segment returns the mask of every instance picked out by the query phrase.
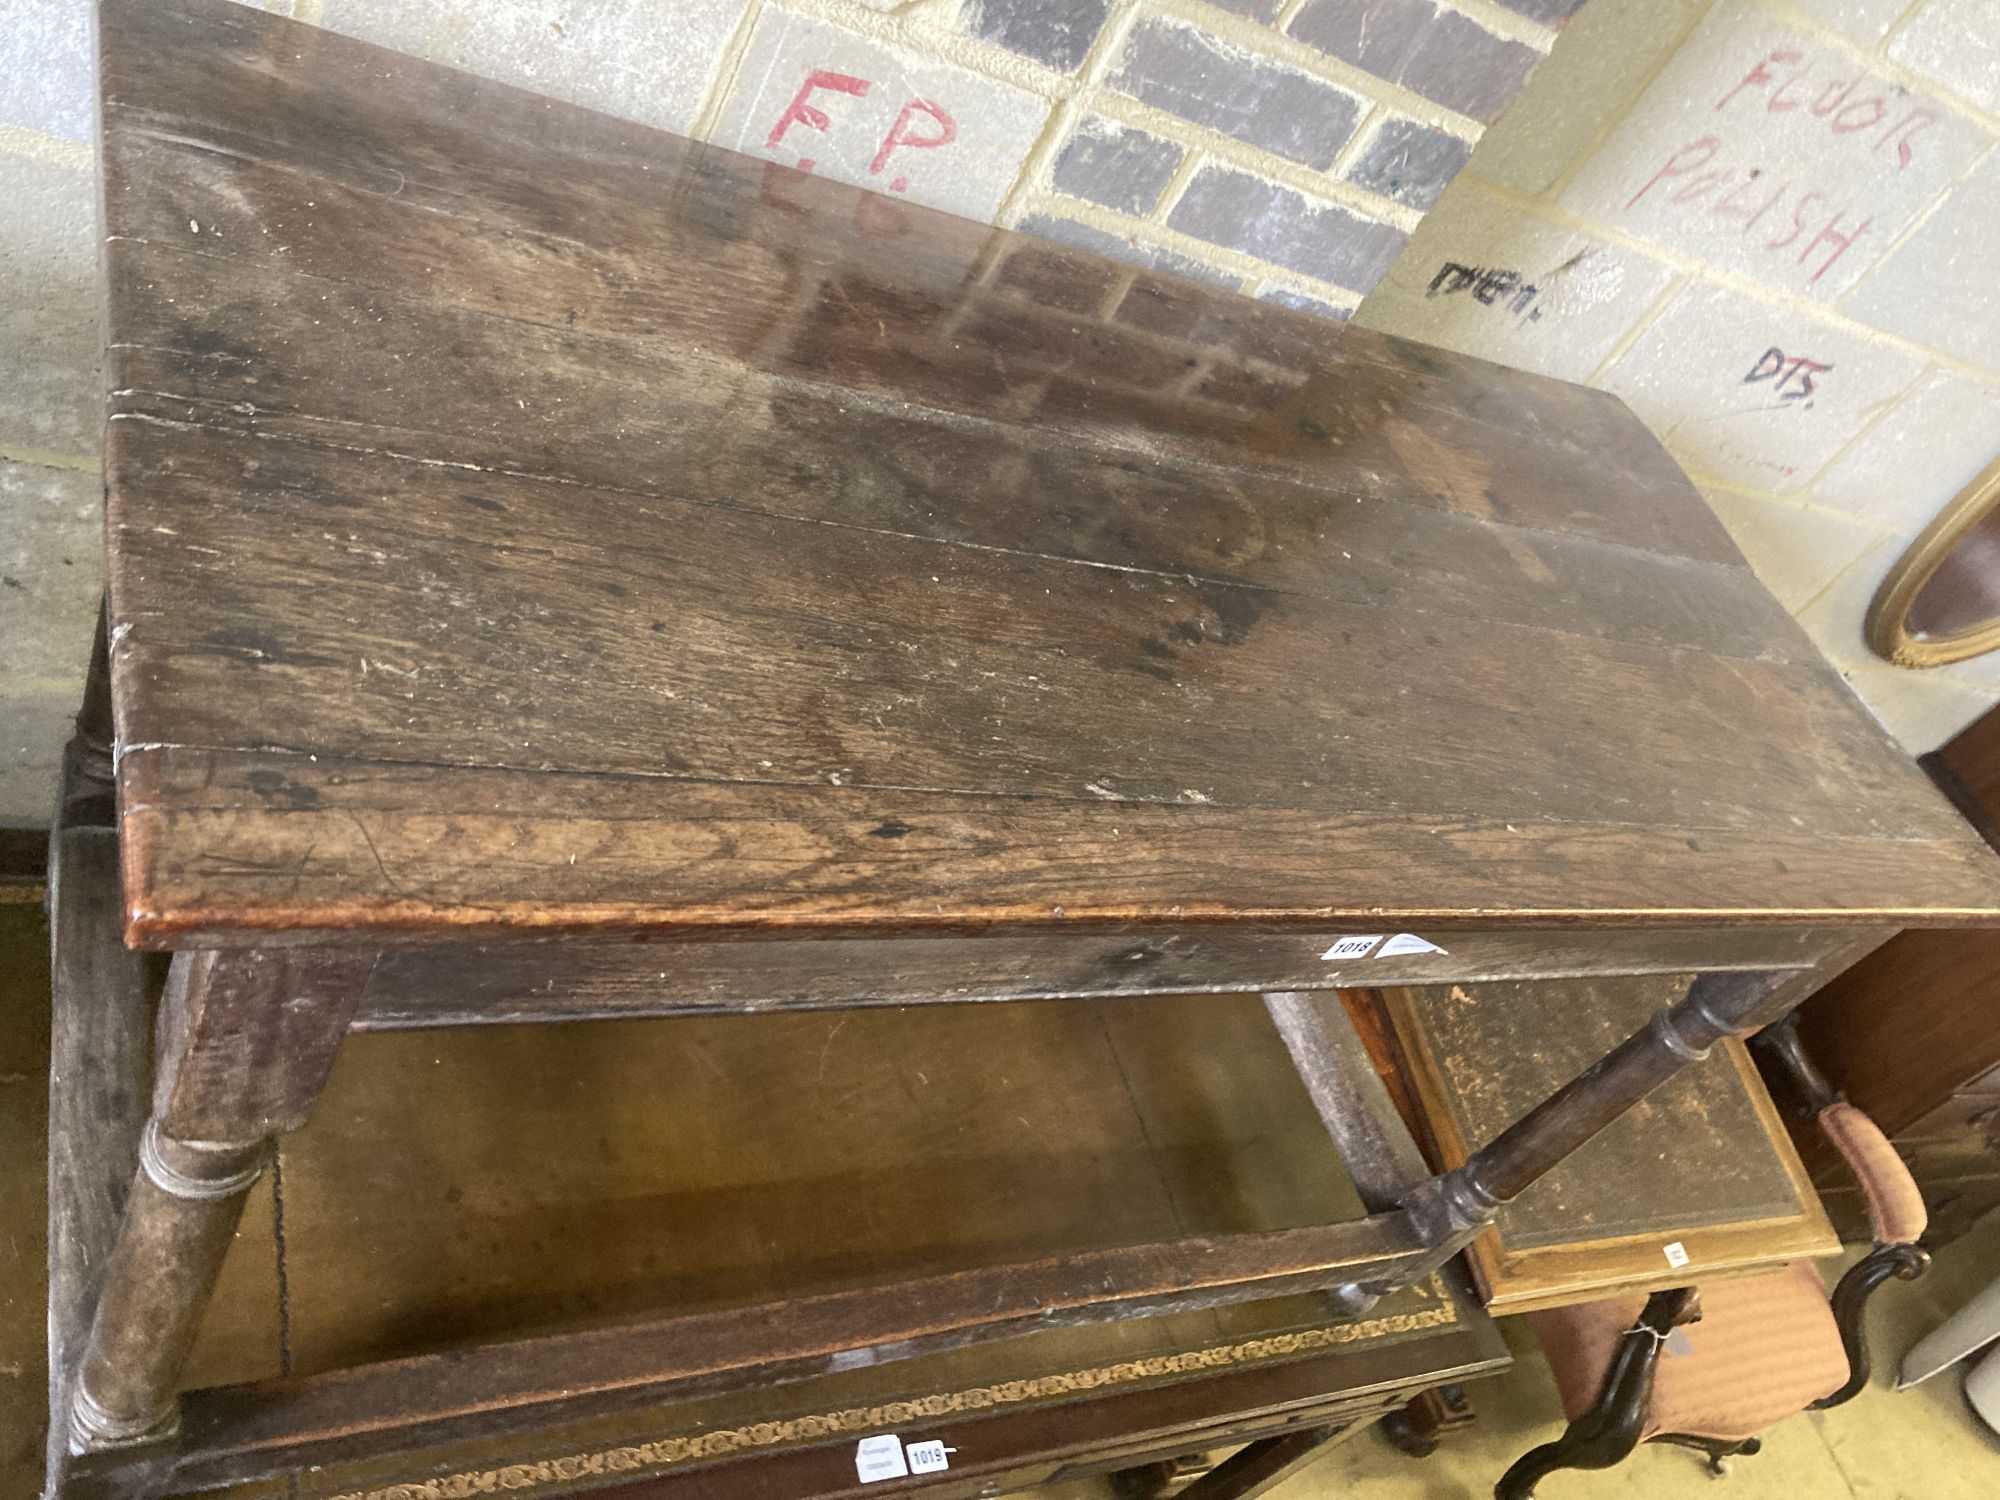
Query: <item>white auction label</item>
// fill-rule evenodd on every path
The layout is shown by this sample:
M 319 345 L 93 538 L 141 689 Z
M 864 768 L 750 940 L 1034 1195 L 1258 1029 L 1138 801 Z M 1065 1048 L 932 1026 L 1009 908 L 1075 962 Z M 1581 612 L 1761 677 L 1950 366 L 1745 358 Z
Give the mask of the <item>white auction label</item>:
M 947 1470 L 949 1466 L 949 1455 L 958 1450 L 946 1446 L 941 1440 L 932 1439 L 909 1443 L 905 1448 L 909 1470 L 913 1475 Z
M 857 1446 L 855 1460 L 858 1481 L 866 1483 L 908 1476 L 910 1472 L 900 1438 L 894 1434 L 884 1434 L 861 1439 Z
M 1378 958 L 1415 954 L 1433 953 L 1444 954 L 1448 951 L 1416 935 L 1408 933 L 1399 933 L 1389 938 L 1374 956 Z
M 1352 959 L 1365 957 L 1381 940 L 1381 935 L 1371 935 L 1343 937 L 1332 944 L 1322 955 L 1322 960 Z
M 1671 1267 L 1678 1269 L 1686 1266 L 1691 1259 L 1682 1242 L 1677 1241 L 1666 1244 L 1662 1249 L 1667 1261 Z

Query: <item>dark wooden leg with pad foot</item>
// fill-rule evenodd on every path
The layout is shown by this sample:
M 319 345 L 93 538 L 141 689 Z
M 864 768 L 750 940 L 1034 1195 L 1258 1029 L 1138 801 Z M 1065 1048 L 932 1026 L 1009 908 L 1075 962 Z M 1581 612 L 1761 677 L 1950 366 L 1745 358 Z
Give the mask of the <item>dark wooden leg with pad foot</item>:
M 1684 1434 L 1658 1434 L 1652 1441 L 1690 1449 L 1706 1456 L 1710 1472 L 1718 1476 L 1727 1473 L 1725 1459 L 1738 1456 L 1753 1456 L 1761 1451 L 1761 1439 L 1754 1437 L 1737 1440 L 1716 1439 Z
M 112 759 L 106 635 L 101 621 L 82 708 L 65 754 L 62 790 L 50 837 L 47 899 L 51 952 L 51 1060 L 49 1110 L 49 1426 L 45 1473 L 47 1495 L 79 1496 L 69 1439 L 70 1390 L 137 1166 L 151 1075 L 146 959 L 124 947 Z
M 1407 1456 L 1421 1459 L 1435 1452 L 1445 1432 L 1472 1424 L 1474 1413 L 1462 1387 L 1452 1383 L 1422 1393 L 1383 1419 L 1376 1428 L 1385 1441 Z

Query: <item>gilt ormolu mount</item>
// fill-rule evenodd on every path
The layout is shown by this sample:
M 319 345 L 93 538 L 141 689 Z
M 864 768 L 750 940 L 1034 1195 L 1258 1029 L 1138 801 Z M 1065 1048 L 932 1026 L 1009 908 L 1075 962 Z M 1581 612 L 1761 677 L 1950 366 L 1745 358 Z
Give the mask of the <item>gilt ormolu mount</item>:
M 1898 926 L 2000 920 L 2000 870 L 1762 589 L 1686 479 L 1616 399 L 1196 287 L 610 120 L 215 0 L 108 0 L 101 33 L 109 385 L 107 626 L 57 844 L 58 1020 L 54 1483 L 67 1491 L 197 1489 L 648 1398 L 782 1378 L 1059 1323 L 1335 1288 L 1355 1306 L 1440 1264 L 1506 1199 L 1714 1039 L 1770 1019 Z M 176 1394 L 179 1363 L 267 1140 L 305 1118 L 347 1029 L 747 1009 L 1259 989 L 1374 1214 L 1353 1223 L 1141 1246 L 798 1300 L 784 1314 L 711 1313 L 230 1390 Z M 1443 1178 L 1427 1178 L 1329 991 L 1337 985 L 1698 970 L 1706 976 L 1602 1064 Z M 149 1120 L 128 1106 L 145 1068 L 126 946 L 174 951 Z M 100 1058 L 87 1098 L 64 1068 Z

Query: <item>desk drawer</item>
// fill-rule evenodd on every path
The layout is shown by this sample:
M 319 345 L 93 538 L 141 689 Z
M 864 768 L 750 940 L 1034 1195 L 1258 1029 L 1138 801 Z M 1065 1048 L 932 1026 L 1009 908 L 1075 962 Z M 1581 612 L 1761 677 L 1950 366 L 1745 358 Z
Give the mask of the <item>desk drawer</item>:
M 1900 1146 L 1923 1146 L 1933 1143 L 1964 1142 L 1985 1150 L 2000 1150 L 2000 1092 L 1975 1092 L 1963 1090 L 1954 1094 L 1942 1104 L 1896 1132 L 1893 1139 Z M 1987 1074 L 1980 1082 L 1995 1080 L 1996 1074 Z

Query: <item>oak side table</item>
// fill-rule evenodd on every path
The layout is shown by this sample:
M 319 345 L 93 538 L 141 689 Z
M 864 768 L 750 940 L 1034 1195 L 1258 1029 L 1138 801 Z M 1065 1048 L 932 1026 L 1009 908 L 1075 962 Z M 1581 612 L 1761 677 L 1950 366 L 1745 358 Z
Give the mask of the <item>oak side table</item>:
M 57 847 L 52 1486 L 133 1495 L 282 1474 L 443 1433 L 488 1433 L 671 1394 L 767 1384 L 1051 1326 L 1329 1290 L 1357 1313 L 1456 1254 L 1508 1199 L 1719 1037 L 1764 1023 L 1901 926 L 2000 922 L 2000 867 L 1763 590 L 1688 480 L 1616 398 L 1215 292 L 531 96 L 218 0 L 104 0 L 99 35 L 108 376 L 106 625 L 67 780 Z M 183 1396 L 180 1369 L 237 1213 L 274 1136 L 304 1119 L 348 1030 L 718 1011 L 1259 989 L 1372 1212 L 1350 1223 L 1140 1244 L 797 1299 L 784 1315 L 729 1309 Z M 1689 993 L 1452 1172 L 1428 1174 L 1360 1054 L 1332 987 L 1692 971 Z M 143 950 L 174 955 L 151 1045 L 133 976 Z

